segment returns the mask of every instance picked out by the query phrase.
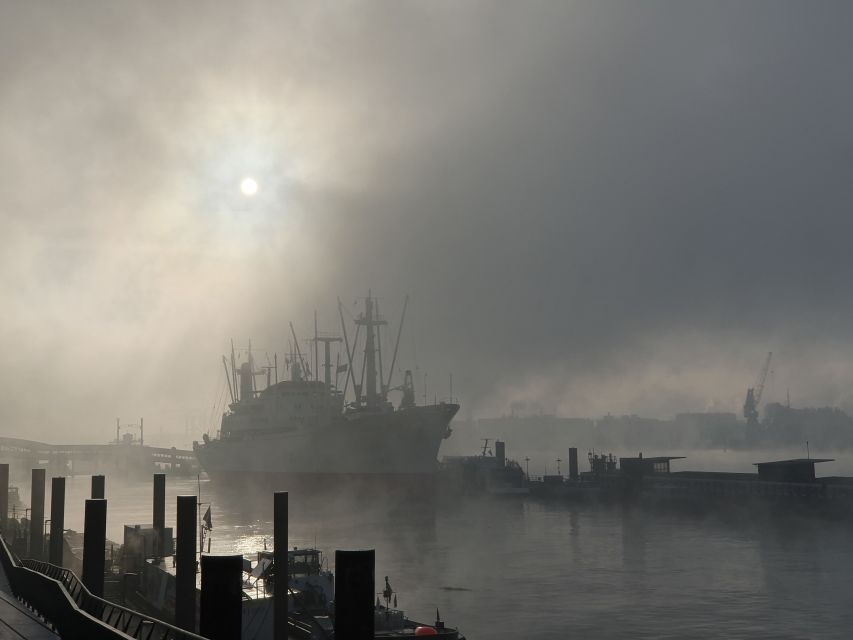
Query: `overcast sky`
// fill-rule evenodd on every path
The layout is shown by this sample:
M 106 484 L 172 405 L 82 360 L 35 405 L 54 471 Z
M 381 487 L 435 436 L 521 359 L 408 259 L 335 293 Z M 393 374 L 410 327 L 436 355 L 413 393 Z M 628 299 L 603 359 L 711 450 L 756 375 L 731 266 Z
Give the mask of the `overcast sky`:
M 3 358 L 0 415 L 3 433 L 69 440 L 111 437 L 114 420 L 145 417 L 153 433 L 214 425 L 223 383 L 220 358 L 232 338 L 266 353 L 285 351 L 289 319 L 306 338 L 317 308 L 322 331 L 337 329 L 336 297 L 354 313 L 353 302 L 372 288 L 394 325 L 406 293 L 412 298 L 400 359 L 402 368 L 418 368 L 418 394 L 446 396 L 450 371 L 466 417 L 496 415 L 518 400 L 564 415 L 640 414 L 665 417 L 684 410 L 739 410 L 768 350 L 776 358 L 768 399 L 782 399 L 789 387 L 793 404 L 853 406 L 852 202 L 853 160 L 853 6 L 845 2 L 299 2 L 9 2 L 0 3 L 0 287 Z M 258 180 L 258 195 L 247 199 L 238 188 L 246 175 Z

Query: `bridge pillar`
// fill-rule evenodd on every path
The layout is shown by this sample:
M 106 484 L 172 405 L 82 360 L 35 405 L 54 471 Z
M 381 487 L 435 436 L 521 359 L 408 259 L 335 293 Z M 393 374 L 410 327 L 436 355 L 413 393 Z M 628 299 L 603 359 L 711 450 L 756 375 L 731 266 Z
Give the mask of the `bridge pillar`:
M 29 552 L 29 557 L 39 560 L 43 560 L 44 532 L 44 512 L 45 490 L 46 470 L 42 468 L 32 468 L 31 486 Z
M 63 541 L 64 519 L 65 495 L 65 477 L 53 477 L 52 480 L 49 555 L 49 562 L 54 565 L 63 566 Z

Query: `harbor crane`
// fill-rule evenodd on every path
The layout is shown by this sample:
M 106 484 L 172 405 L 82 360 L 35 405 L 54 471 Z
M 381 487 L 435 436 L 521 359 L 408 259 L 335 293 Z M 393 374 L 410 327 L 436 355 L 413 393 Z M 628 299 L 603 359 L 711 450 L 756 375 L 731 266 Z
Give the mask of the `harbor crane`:
M 743 409 L 743 414 L 748 426 L 758 426 L 758 418 L 759 416 L 758 409 L 765 386 L 765 384 L 769 370 L 773 352 L 769 352 L 754 387 L 748 388 Z

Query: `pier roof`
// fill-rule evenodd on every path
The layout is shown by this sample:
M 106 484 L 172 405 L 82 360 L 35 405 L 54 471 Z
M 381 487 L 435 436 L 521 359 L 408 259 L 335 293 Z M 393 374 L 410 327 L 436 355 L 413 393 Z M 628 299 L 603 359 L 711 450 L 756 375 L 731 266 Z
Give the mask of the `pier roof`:
M 758 470 L 758 475 L 761 480 L 780 482 L 808 483 L 816 481 L 815 472 L 815 463 L 832 461 L 832 459 L 824 459 L 800 458 L 795 459 L 758 463 L 754 463 Z
M 827 462 L 834 461 L 834 459 L 826 459 L 808 458 L 804 459 L 800 458 L 798 459 L 794 459 L 775 461 L 753 463 L 754 466 L 774 466 L 798 464 L 815 463 Z
M 670 463 L 672 460 L 685 458 L 685 456 L 667 456 L 645 457 L 641 454 L 637 457 L 619 457 L 619 464 L 622 472 L 637 474 L 652 473 L 670 473 Z

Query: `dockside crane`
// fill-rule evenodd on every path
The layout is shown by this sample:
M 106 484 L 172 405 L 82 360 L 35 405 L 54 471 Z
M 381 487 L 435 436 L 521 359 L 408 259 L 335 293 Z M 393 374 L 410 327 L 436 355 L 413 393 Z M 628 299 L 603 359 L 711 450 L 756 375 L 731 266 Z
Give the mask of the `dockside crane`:
M 758 409 L 764 389 L 772 357 L 772 352 L 768 352 L 765 362 L 761 370 L 756 383 L 754 387 L 748 388 L 743 409 L 743 414 L 748 426 L 758 426 L 758 420 L 759 414 Z

